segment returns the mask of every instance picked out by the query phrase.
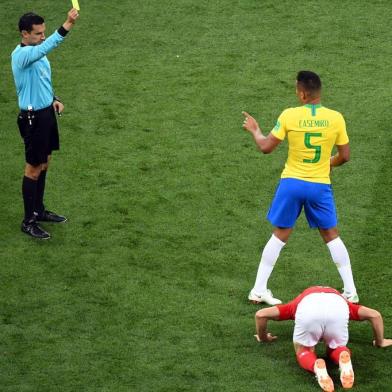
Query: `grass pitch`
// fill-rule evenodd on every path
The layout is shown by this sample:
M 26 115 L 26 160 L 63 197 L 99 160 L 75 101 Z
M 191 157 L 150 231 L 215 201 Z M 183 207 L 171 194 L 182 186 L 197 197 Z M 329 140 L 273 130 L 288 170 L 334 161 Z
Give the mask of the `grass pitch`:
M 284 108 L 297 105 L 293 84 L 298 69 L 312 69 L 321 74 L 324 85 L 324 104 L 345 114 L 352 150 L 352 161 L 332 174 L 342 237 L 348 248 L 361 301 L 383 312 L 387 335 L 392 336 L 392 308 L 389 302 L 391 269 L 389 245 L 391 212 L 388 195 L 392 192 L 389 118 L 391 46 L 385 32 L 392 5 L 386 0 L 366 2 L 260 1 L 118 1 L 110 4 L 95 0 L 81 1 L 81 18 L 63 45 L 50 54 L 55 91 L 65 101 L 66 111 L 60 120 L 62 149 L 55 155 L 48 175 L 46 205 L 70 217 L 66 226 L 46 226 L 53 236 L 49 242 L 36 242 L 19 233 L 22 210 L 20 187 L 24 159 L 22 145 L 16 126 L 17 109 L 9 55 L 18 42 L 17 19 L 30 9 L 45 16 L 48 34 L 63 22 L 70 2 L 42 0 L 28 2 L 1 2 L 4 18 L 1 36 L 0 138 L 2 158 L 0 208 L 0 291 L 0 390 L 9 392 L 140 391 L 315 391 L 318 387 L 311 376 L 297 367 L 291 344 L 292 323 L 270 324 L 280 340 L 270 345 L 257 345 L 253 339 L 255 307 L 245 301 L 254 280 L 262 248 L 272 232 L 265 216 L 287 154 L 285 145 L 268 157 L 257 152 L 249 135 L 241 129 L 243 109 L 253 113 L 267 132 Z M 340 277 L 317 233 L 308 229 L 301 218 L 271 277 L 270 286 L 277 296 L 287 301 L 309 285 L 320 284 L 341 288 Z M 350 326 L 357 391 L 389 390 L 390 350 L 372 349 L 370 326 L 358 323 Z

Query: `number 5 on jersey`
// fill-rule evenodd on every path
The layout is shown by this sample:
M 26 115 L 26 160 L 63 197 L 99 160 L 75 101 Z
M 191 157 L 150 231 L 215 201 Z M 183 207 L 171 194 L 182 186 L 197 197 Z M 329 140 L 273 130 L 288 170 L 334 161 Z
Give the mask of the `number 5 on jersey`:
M 304 142 L 306 147 L 315 151 L 315 155 L 313 159 L 303 159 L 304 164 L 305 163 L 316 163 L 320 160 L 321 152 L 321 146 L 312 145 L 311 142 L 311 138 L 318 137 L 322 137 L 322 133 L 310 133 L 308 132 L 304 134 L 305 138 Z

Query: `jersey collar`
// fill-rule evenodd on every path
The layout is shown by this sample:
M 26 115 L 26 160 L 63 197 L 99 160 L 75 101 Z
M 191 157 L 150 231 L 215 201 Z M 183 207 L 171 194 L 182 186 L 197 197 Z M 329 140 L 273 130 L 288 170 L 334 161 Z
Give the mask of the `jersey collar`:
M 322 104 L 320 103 L 316 104 L 306 104 L 303 106 L 310 108 L 318 108 L 322 107 Z
M 311 113 L 313 117 L 316 116 L 316 109 L 317 109 L 322 107 L 321 103 L 317 103 L 319 104 L 306 104 L 303 106 L 311 109 Z

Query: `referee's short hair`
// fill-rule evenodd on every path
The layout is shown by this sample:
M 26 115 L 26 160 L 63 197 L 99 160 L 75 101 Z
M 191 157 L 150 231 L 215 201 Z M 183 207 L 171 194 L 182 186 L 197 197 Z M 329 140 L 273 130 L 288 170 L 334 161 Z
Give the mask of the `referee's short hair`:
M 309 71 L 299 71 L 297 75 L 297 81 L 299 86 L 304 90 L 308 92 L 313 95 L 319 93 L 321 89 L 321 80 L 319 76 L 315 72 Z
M 40 16 L 34 13 L 30 12 L 21 16 L 18 23 L 19 31 L 21 32 L 24 30 L 30 33 L 33 29 L 33 25 L 40 25 L 44 23 L 44 19 Z

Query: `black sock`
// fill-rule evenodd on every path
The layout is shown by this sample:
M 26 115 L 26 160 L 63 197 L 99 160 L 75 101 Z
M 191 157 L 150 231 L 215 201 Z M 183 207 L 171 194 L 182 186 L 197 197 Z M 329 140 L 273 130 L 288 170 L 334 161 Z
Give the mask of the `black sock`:
M 37 182 L 37 187 L 35 203 L 35 207 L 34 211 L 38 213 L 39 215 L 43 213 L 45 209 L 43 201 L 44 197 L 45 186 L 46 176 L 47 170 L 40 171 L 41 172 Z
M 24 221 L 26 223 L 34 218 L 34 212 L 35 202 L 37 190 L 37 181 L 25 176 L 24 175 L 22 185 L 22 192 L 24 204 L 24 214 L 25 212 Z

